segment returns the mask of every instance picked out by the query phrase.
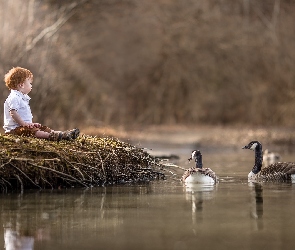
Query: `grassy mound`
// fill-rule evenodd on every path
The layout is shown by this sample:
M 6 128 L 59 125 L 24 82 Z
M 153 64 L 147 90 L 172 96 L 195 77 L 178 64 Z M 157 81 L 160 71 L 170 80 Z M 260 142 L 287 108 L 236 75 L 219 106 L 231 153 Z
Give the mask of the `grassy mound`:
M 161 178 L 165 178 L 164 174 L 160 172 L 161 166 L 155 159 L 142 149 L 123 142 L 116 138 L 101 138 L 85 135 L 81 135 L 74 141 L 68 141 L 52 142 L 48 140 L 0 134 L 0 190 L 4 191 L 17 188 L 25 189 L 30 188 L 43 188 L 86 187 L 108 185 L 127 183 L 133 183 L 149 181 Z

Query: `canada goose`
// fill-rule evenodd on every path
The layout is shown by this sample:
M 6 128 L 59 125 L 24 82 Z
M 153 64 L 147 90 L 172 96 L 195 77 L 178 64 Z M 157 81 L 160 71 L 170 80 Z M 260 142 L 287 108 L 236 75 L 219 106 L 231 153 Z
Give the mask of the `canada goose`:
M 280 161 L 281 158 L 279 154 L 274 152 L 271 152 L 267 149 L 266 148 L 263 152 L 263 166 L 267 166 L 271 164 L 273 164 L 279 161 Z
M 278 181 L 282 182 L 286 181 L 290 181 L 294 182 L 295 180 L 295 163 L 291 162 L 278 162 L 270 165 L 262 169 L 263 156 L 262 153 L 262 146 L 260 142 L 256 141 L 252 141 L 247 145 L 242 148 L 245 149 L 250 149 L 254 151 L 255 151 L 255 161 L 253 169 L 252 169 L 248 175 L 248 180 L 249 182 L 254 181 Z
M 191 161 L 189 160 L 195 159 L 196 166 L 188 169 L 185 172 L 182 177 L 182 181 L 187 184 L 188 183 L 196 183 L 209 184 L 213 184 L 217 182 L 217 177 L 215 173 L 209 168 L 203 168 L 202 163 L 202 155 L 200 151 L 198 150 L 193 150 L 191 156 L 188 160 Z

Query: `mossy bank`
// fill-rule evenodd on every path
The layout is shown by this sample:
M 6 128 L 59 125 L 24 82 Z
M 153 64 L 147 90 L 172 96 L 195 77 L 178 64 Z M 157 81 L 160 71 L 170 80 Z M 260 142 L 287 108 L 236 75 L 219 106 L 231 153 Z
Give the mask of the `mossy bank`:
M 164 179 L 165 177 L 161 170 L 161 165 L 157 160 L 142 149 L 121 141 L 113 137 L 96 137 L 83 134 L 73 141 L 68 141 L 52 142 L 48 140 L 0 134 L 0 190 L 5 192 L 6 190 L 38 188 L 40 189 L 55 188 L 88 187 L 129 183 L 139 183 L 159 179 Z

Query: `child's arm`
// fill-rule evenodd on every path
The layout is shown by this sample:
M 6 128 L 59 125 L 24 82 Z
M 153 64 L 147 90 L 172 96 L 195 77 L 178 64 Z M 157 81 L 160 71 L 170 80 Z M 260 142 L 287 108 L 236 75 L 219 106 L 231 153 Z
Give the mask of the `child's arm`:
M 39 127 L 42 125 L 38 123 L 28 123 L 23 120 L 20 116 L 16 110 L 12 110 L 11 109 L 10 114 L 14 121 L 20 125 L 20 126 L 24 126 L 32 128 L 35 127 Z

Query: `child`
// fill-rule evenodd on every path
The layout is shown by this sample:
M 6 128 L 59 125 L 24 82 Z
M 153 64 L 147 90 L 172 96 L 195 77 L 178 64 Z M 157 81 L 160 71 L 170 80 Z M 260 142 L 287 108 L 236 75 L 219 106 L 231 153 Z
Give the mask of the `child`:
M 80 132 L 78 128 L 67 131 L 55 131 L 49 128 L 38 123 L 33 123 L 32 120 L 33 116 L 29 104 L 29 100 L 31 99 L 27 94 L 32 90 L 33 74 L 29 70 L 19 67 L 12 68 L 5 76 L 4 80 L 7 86 L 11 91 L 10 95 L 9 95 L 4 104 L 4 127 L 5 133 L 23 136 L 29 136 L 51 140 L 51 141 L 70 140 L 76 139 L 79 135 Z

